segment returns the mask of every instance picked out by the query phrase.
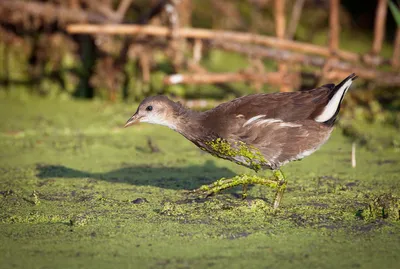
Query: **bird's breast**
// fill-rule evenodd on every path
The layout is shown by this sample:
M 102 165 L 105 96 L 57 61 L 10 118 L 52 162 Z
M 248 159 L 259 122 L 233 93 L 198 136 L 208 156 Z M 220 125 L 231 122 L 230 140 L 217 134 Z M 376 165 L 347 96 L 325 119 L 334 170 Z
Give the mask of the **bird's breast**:
M 219 138 L 215 138 L 217 139 L 206 140 L 196 144 L 201 148 L 201 149 L 210 153 L 215 156 L 232 161 L 236 163 L 250 168 L 257 171 L 264 167 L 269 166 L 268 161 L 264 157 L 260 150 L 255 147 L 240 141 L 229 141 L 225 139 Z

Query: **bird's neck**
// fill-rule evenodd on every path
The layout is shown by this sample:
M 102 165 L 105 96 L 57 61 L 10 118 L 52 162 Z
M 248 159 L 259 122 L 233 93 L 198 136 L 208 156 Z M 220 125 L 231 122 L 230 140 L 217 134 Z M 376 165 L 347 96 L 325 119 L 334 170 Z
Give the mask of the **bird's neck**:
M 191 110 L 187 108 L 182 107 L 176 115 L 175 121 L 176 123 L 176 131 L 183 135 L 188 139 L 192 141 L 197 139 L 201 136 L 203 132 L 208 132 L 204 127 L 204 116 L 205 116 L 204 112 L 200 112 Z

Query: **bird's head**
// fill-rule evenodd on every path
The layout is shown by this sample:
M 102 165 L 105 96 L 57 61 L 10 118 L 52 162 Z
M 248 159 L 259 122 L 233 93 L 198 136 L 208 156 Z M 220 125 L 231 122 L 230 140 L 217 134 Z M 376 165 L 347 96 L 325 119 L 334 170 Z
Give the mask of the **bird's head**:
M 139 122 L 145 122 L 149 123 L 162 125 L 167 126 L 172 129 L 176 130 L 176 116 L 181 106 L 180 103 L 176 103 L 172 101 L 165 96 L 152 96 L 144 99 L 140 104 L 136 112 L 126 123 L 124 127 L 127 127 Z

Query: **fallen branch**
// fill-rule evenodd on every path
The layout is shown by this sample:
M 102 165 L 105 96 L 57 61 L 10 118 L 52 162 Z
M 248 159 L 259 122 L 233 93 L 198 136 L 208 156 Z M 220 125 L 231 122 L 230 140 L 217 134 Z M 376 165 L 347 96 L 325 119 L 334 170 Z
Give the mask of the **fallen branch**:
M 168 85 L 181 84 L 209 84 L 228 83 L 250 81 L 255 81 L 263 83 L 267 83 L 273 85 L 281 85 L 284 83 L 294 85 L 298 79 L 290 78 L 284 78 L 284 80 L 279 72 L 274 72 L 258 74 L 247 72 L 238 72 L 234 73 L 206 73 L 184 74 L 176 74 L 164 77 L 164 84 Z
M 179 35 L 185 38 L 217 40 L 222 40 L 226 42 L 251 43 L 286 50 L 292 50 L 304 53 L 313 54 L 327 57 L 331 56 L 331 52 L 329 48 L 301 42 L 260 35 L 248 33 L 214 30 L 195 28 L 179 28 Z M 82 33 L 91 34 L 133 35 L 146 35 L 163 37 L 167 37 L 171 35 L 170 29 L 166 27 L 149 25 L 110 25 L 77 24 L 66 27 L 68 32 L 76 34 Z M 362 62 L 363 58 L 359 54 L 346 51 L 338 50 L 336 52 L 336 56 L 341 59 L 352 62 Z
M 324 67 L 326 59 L 322 57 L 308 55 L 287 51 L 296 48 L 303 48 L 303 52 L 320 52 L 316 54 L 327 57 L 331 56 L 330 49 L 314 45 L 252 34 L 209 30 L 205 29 L 199 29 L 181 28 L 179 31 L 180 36 L 188 38 L 211 39 L 215 42 L 211 44 L 215 44 L 224 49 L 245 53 L 249 55 L 264 57 L 286 62 L 297 63 L 320 67 Z M 169 28 L 156 26 L 124 25 L 71 25 L 66 29 L 72 33 L 87 33 L 96 34 L 100 33 L 113 34 L 138 34 L 158 36 L 169 36 L 170 32 Z M 340 61 L 333 61 L 330 68 L 342 74 L 355 72 L 360 77 L 369 80 L 374 80 L 383 85 L 400 85 L 400 75 L 395 72 L 382 72 L 374 69 L 370 69 L 362 67 L 356 67 L 346 62 Z M 248 46 L 240 44 L 233 44 L 226 41 L 236 41 L 239 43 L 249 42 L 264 45 L 270 44 L 272 47 L 280 49 L 270 49 L 259 46 Z M 201 77 L 184 79 L 182 83 L 208 83 L 203 81 Z M 214 77 L 210 77 L 210 83 L 219 83 L 218 81 L 226 82 L 226 78 L 222 78 L 218 75 Z M 235 81 L 256 80 L 262 82 L 262 79 L 246 79 L 242 76 L 231 76 Z M 360 55 L 356 54 L 358 59 L 363 59 Z M 269 80 L 268 83 L 274 83 Z M 272 43 L 273 39 L 276 43 Z M 389 63 L 391 61 L 385 60 Z
M 107 17 L 104 16 L 97 13 L 86 11 L 80 9 L 68 8 L 61 6 L 48 3 L 30 2 L 18 0 L 0 0 L 0 9 L 8 10 L 21 13 L 34 15 L 35 16 L 39 16 L 44 18 L 48 21 L 60 21 L 70 23 L 82 22 L 103 23 L 107 21 Z
M 312 66 L 322 68 L 325 66 L 327 59 L 322 57 L 302 54 L 285 50 L 274 49 L 251 45 L 245 45 L 236 43 L 218 42 L 212 42 L 211 45 L 218 48 L 239 53 L 245 54 L 251 57 L 266 58 L 288 63 L 293 64 L 299 64 L 307 66 Z M 341 77 L 331 75 L 333 73 L 342 75 L 345 77 L 350 73 L 354 72 L 361 78 L 368 80 L 374 80 L 382 85 L 390 86 L 395 85 L 400 85 L 400 74 L 397 72 L 385 72 L 379 71 L 374 68 L 357 67 L 345 62 L 337 60 L 332 60 L 329 65 L 330 69 L 336 72 L 329 71 L 332 78 L 339 78 Z

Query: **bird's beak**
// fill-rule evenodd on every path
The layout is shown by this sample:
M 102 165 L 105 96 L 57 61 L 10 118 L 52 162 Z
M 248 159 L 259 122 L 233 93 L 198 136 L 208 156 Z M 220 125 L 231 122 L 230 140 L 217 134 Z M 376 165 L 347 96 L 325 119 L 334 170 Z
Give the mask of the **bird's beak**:
M 134 124 L 139 122 L 141 117 L 136 113 L 125 123 L 124 128 L 125 126 L 125 128 L 130 126 Z

